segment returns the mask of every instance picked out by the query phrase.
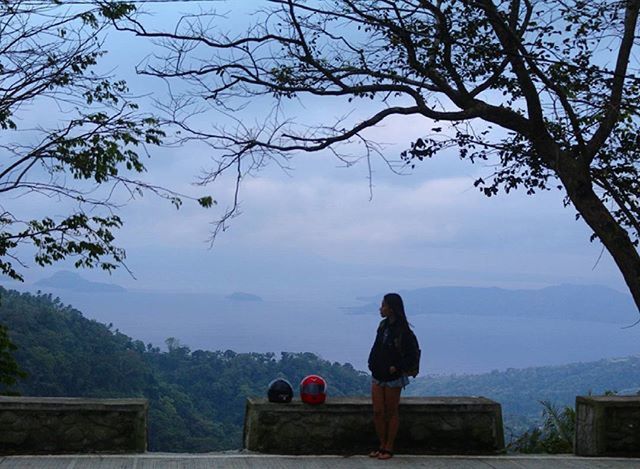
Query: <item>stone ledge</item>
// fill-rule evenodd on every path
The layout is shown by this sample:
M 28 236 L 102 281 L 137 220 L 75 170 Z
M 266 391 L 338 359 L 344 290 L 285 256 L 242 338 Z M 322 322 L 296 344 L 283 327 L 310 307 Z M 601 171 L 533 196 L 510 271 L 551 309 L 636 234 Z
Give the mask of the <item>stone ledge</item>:
M 613 456 L 636 457 L 640 456 L 640 396 L 577 396 L 576 404 L 575 454 L 581 456 Z
M 148 404 L 146 399 L 104 399 L 29 397 L 0 397 L 0 454 L 60 454 L 83 453 L 137 453 L 146 451 L 147 439 L 147 416 Z
M 329 398 L 325 404 L 317 406 L 308 405 L 296 400 L 288 404 L 274 404 L 265 399 L 247 398 L 244 433 L 244 445 L 248 450 L 274 454 L 355 454 L 367 452 L 376 445 L 370 398 L 349 397 L 345 398 Z M 504 443 L 501 408 L 498 403 L 482 397 L 411 397 L 400 399 L 400 429 L 396 444 L 397 452 L 408 454 L 495 454 L 504 451 Z
M 61 409 L 68 408 L 72 409 L 113 410 L 129 410 L 133 409 L 138 410 L 140 405 L 146 405 L 147 399 L 129 398 L 115 399 L 59 397 L 26 397 L 0 396 L 0 405 L 2 410 L 9 409 Z

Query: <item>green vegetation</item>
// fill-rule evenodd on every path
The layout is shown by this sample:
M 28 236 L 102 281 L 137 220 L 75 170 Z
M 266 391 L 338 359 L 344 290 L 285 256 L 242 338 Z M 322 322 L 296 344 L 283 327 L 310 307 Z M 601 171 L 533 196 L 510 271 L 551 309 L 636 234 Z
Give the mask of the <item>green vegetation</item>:
M 7 328 L 0 324 L 0 395 L 5 394 L 13 394 L 11 387 L 15 385 L 18 379 L 26 377 L 25 373 L 21 371 L 13 355 L 17 347 L 13 344 L 9 338 Z
M 522 435 L 509 444 L 509 449 L 514 452 L 525 453 L 548 453 L 552 454 L 565 453 L 572 453 L 573 451 L 575 424 L 575 409 L 569 406 L 560 409 L 548 401 L 540 401 L 543 408 L 544 424 L 540 427 L 536 427 L 524 432 Z
M 232 351 L 192 351 L 174 339 L 167 339 L 168 352 L 132 339 L 109 326 L 84 318 L 80 312 L 47 295 L 34 295 L 1 289 L 0 322 L 8 324 L 11 341 L 19 348 L 14 352 L 15 360 L 29 375 L 14 388 L 23 395 L 109 397 L 147 397 L 150 402 L 149 425 L 149 448 L 153 451 L 199 452 L 239 448 L 241 444 L 245 397 L 266 395 L 267 384 L 276 377 L 283 376 L 295 384 L 307 374 L 318 373 L 327 379 L 331 396 L 367 394 L 369 381 L 366 374 L 356 370 L 349 364 L 330 363 L 310 353 L 283 353 L 279 359 L 272 353 L 236 353 Z

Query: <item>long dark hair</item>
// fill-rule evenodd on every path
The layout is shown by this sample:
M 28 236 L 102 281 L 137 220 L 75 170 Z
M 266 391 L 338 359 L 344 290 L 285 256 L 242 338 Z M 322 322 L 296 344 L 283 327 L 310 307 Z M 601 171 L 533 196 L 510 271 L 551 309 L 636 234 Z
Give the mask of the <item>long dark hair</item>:
M 396 293 L 389 293 L 383 296 L 383 300 L 385 303 L 394 313 L 396 320 L 403 329 L 411 329 L 407 319 L 404 307 L 403 301 L 400 295 Z

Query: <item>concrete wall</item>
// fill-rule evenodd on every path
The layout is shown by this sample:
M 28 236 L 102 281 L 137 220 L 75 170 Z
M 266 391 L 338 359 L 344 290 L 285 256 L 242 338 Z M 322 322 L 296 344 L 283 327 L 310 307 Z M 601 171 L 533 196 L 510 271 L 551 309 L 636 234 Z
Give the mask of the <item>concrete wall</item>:
M 146 399 L 99 399 L 20 397 L 0 397 L 0 454 L 50 454 L 73 453 L 130 453 L 145 452 L 147 443 L 147 425 L 146 421 L 148 405 Z
M 271 403 L 264 399 L 247 399 L 244 433 L 244 447 L 250 450 L 275 454 L 364 454 L 378 446 L 373 424 L 371 403 L 369 398 L 329 398 L 325 404 L 313 406 L 295 400 L 288 404 Z M 405 454 L 495 454 L 504 451 L 504 443 L 501 408 L 499 404 L 488 399 L 478 397 L 401 398 L 400 411 L 400 429 L 396 443 L 396 451 Z
M 576 419 L 575 454 L 581 456 L 640 456 L 640 396 L 591 396 L 587 397 L 577 396 L 576 401 Z

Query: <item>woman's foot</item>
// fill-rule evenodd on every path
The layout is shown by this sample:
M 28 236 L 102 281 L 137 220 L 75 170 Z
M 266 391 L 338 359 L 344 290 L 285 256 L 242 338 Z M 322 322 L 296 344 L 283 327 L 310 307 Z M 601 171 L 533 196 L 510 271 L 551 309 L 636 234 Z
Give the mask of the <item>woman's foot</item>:
M 383 450 L 381 447 L 370 452 L 368 456 L 372 458 L 378 458 L 380 454 Z
M 383 449 L 381 449 L 378 454 L 377 459 L 381 460 L 385 460 L 389 459 L 393 457 L 393 452 L 389 450 Z

